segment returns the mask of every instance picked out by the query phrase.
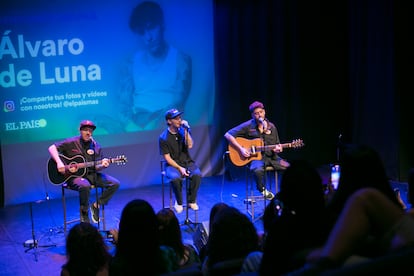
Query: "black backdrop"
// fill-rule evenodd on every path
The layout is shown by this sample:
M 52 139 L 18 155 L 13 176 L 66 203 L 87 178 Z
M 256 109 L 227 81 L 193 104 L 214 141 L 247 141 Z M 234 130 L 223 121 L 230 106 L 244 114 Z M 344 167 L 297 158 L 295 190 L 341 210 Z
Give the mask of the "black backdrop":
M 375 1 L 299 1 L 295 0 L 241 1 L 216 0 L 215 5 L 215 39 L 217 86 L 218 95 L 217 106 L 220 112 L 216 118 L 222 132 L 249 117 L 248 106 L 254 100 L 263 101 L 269 118 L 278 126 L 282 142 L 297 138 L 303 138 L 306 145 L 301 151 L 283 152 L 286 158 L 307 158 L 318 166 L 336 161 L 339 138 L 344 143 L 364 143 L 372 146 L 379 151 L 384 160 L 390 179 L 405 181 L 408 168 L 413 166 L 412 147 L 409 134 L 413 112 L 411 107 L 413 50 L 412 33 L 413 21 L 409 16 L 411 5 L 406 1 L 379 0 Z

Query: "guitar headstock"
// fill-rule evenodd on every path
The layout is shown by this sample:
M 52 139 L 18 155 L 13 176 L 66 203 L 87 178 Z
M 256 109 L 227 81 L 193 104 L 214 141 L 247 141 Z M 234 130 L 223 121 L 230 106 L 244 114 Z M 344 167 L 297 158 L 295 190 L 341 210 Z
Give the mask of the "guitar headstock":
M 304 146 L 305 145 L 302 139 L 294 139 L 296 140 L 292 140 L 291 145 L 292 148 L 300 148 Z
M 121 164 L 125 164 L 127 161 L 127 159 L 125 155 L 120 155 L 114 158 L 111 158 L 111 163 L 115 163 L 119 165 Z

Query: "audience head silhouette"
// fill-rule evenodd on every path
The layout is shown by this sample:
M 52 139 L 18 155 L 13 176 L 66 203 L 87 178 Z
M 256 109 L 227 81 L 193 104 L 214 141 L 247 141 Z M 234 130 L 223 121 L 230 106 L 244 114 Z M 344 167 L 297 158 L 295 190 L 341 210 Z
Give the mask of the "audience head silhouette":
M 229 205 L 223 202 L 219 202 L 215 204 L 214 204 L 210 210 L 209 219 L 209 232 L 211 232 L 211 226 L 213 222 L 215 217 L 220 211 L 229 207 L 230 207 Z
M 264 245 L 263 254 L 260 271 L 260 275 L 280 275 L 285 273 L 292 269 L 299 267 L 304 263 L 304 252 L 312 248 L 322 245 L 328 235 L 331 223 L 327 219 L 325 203 L 324 191 L 321 177 L 315 167 L 306 160 L 292 160 L 290 165 L 284 172 L 281 180 L 280 191 L 272 202 L 267 207 L 265 211 L 264 223 L 264 227 L 267 232 Z
M 177 259 L 177 263 L 180 268 L 187 267 L 195 263 L 199 263 L 200 261 L 199 257 L 196 252 L 194 247 L 188 244 L 184 244 L 182 238 L 182 234 L 180 226 L 178 219 L 173 211 L 165 208 L 158 211 L 157 216 L 158 221 L 159 225 L 160 243 L 161 245 L 170 247 L 175 251 Z
M 98 272 L 108 269 L 108 265 L 110 260 L 110 255 L 107 250 L 107 248 L 102 237 L 97 228 L 89 223 L 82 222 L 73 226 L 69 232 L 66 241 L 66 255 L 68 260 L 66 264 L 63 265 L 62 270 L 62 275 L 98 275 Z
M 319 211 L 325 208 L 325 202 L 322 179 L 317 170 L 308 162 L 304 160 L 291 160 L 291 166 L 286 169 L 281 180 L 280 191 L 277 198 L 283 203 L 284 207 L 293 211 L 298 215 L 306 215 L 310 212 L 314 213 L 315 211 Z M 312 206 L 312 208 L 308 207 Z
M 248 217 L 237 209 L 233 207 L 228 207 L 221 210 L 215 215 L 211 226 L 211 230 L 207 246 L 208 266 L 212 266 L 217 263 L 224 261 L 238 259 L 243 259 L 250 253 L 259 249 L 259 244 L 258 235 L 255 227 Z
M 171 271 L 170 265 L 163 255 L 159 242 L 158 225 L 156 215 L 152 206 L 147 201 L 140 199 L 135 199 L 126 204 L 122 212 L 119 227 L 118 239 L 113 263 L 111 269 L 111 275 L 154 275 Z
M 329 203 L 330 207 L 337 213 L 341 211 L 347 199 L 355 192 L 360 189 L 369 187 L 377 189 L 383 193 L 396 204 L 402 207 L 398 201 L 395 193 L 392 188 L 383 162 L 378 152 L 371 147 L 366 145 L 352 144 L 345 146 L 345 148 L 340 159 L 341 173 L 337 190 Z

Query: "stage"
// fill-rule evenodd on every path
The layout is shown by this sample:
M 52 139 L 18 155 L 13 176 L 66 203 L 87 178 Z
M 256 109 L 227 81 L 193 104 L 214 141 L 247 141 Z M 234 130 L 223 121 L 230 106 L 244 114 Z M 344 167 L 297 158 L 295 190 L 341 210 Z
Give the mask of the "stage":
M 11 206 L 0 209 L 0 245 L 2 256 L 0 263 L 0 275 L 59 275 L 61 266 L 65 261 L 65 240 L 63 230 L 63 211 L 61 198 L 41 199 L 35 202 Z M 224 202 L 246 212 L 244 201 L 246 189 L 244 177 L 237 179 L 220 176 L 203 178 L 198 195 L 199 210 L 197 216 L 197 223 L 208 223 L 210 209 L 216 202 Z M 157 212 L 162 208 L 162 184 L 147 186 L 135 189 L 120 189 L 105 208 L 106 230 L 117 227 L 122 210 L 126 203 L 133 199 L 140 198 L 149 201 Z M 67 191 L 67 198 L 68 220 L 79 218 L 79 201 L 77 192 Z M 184 242 L 192 242 L 195 224 L 182 225 Z M 255 204 L 257 216 L 261 213 L 264 205 L 262 200 Z M 169 207 L 169 189 L 167 185 L 165 192 L 165 207 Z M 186 214 L 185 208 L 182 213 L 177 215 L 180 222 L 185 222 Z M 193 223 L 196 219 L 194 211 L 189 209 L 189 218 Z M 257 220 L 255 224 L 258 231 L 262 231 L 262 220 Z M 33 234 L 37 243 L 37 247 L 31 249 Z M 32 229 L 31 208 L 33 216 L 33 233 Z M 108 241 L 111 251 L 113 246 Z
M 63 229 L 63 211 L 61 198 L 40 199 L 34 202 L 11 206 L 0 209 L 0 248 L 2 255 L 0 262 L 0 275 L 48 275 L 59 275 L 61 266 L 65 261 L 65 241 Z M 208 224 L 210 208 L 217 202 L 224 202 L 239 209 L 248 215 L 244 201 L 246 193 L 245 178 L 243 174 L 225 176 L 203 177 L 199 192 L 198 201 L 200 208 L 196 219 L 194 211 L 189 210 L 189 219 L 193 222 Z M 162 208 L 162 184 L 146 186 L 135 189 L 120 189 L 105 208 L 106 226 L 107 230 L 117 227 L 122 210 L 126 203 L 133 199 L 139 198 L 147 200 L 153 207 L 156 212 Z M 79 217 L 79 204 L 77 192 L 67 191 L 67 198 L 68 220 Z M 183 238 L 185 242 L 193 242 L 194 231 L 197 225 L 192 223 L 182 226 Z M 406 202 L 407 187 L 406 183 L 392 182 L 393 187 L 400 189 L 402 200 Z M 264 201 L 254 202 L 256 218 L 259 217 L 264 208 Z M 263 231 L 262 220 L 258 219 L 254 221 L 257 231 Z M 169 189 L 167 185 L 165 192 L 165 207 L 169 207 Z M 180 222 L 185 222 L 186 214 L 185 208 L 182 213 L 177 215 Z M 33 240 L 37 241 L 37 247 L 31 248 Z M 114 248 L 112 244 L 108 242 L 111 252 Z M 256 195 L 260 194 L 255 190 Z

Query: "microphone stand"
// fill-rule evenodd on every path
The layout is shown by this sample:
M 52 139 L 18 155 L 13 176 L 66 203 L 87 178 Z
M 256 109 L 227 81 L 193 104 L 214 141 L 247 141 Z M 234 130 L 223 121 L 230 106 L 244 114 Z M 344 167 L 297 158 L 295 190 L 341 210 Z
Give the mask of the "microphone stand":
M 340 149 L 342 144 L 341 140 L 342 136 L 342 134 L 339 134 L 338 138 L 337 147 L 336 159 L 337 164 L 339 164 L 340 158 Z
M 91 147 L 93 151 L 93 157 L 92 155 L 93 161 L 94 174 L 93 177 L 93 184 L 95 187 L 96 203 L 98 206 L 98 224 L 97 228 L 100 229 L 100 212 L 99 199 L 97 181 L 97 168 L 96 151 L 96 147 L 95 142 L 92 137 L 91 140 Z M 93 202 L 92 204 L 94 204 Z M 93 217 L 93 214 L 92 215 Z
M 263 185 L 265 190 L 264 191 L 266 191 L 268 187 L 267 188 L 268 183 L 266 167 L 267 167 L 267 161 L 266 154 L 265 150 L 262 151 L 263 169 Z M 262 124 L 263 130 L 260 136 L 261 136 L 264 150 L 265 149 L 267 144 L 266 143 L 265 136 L 267 128 L 268 130 L 269 125 L 268 121 L 265 120 L 267 119 L 259 119 L 259 120 Z M 262 214 L 258 216 L 259 217 L 254 220 L 256 221 L 263 218 L 265 209 L 266 209 L 267 205 L 267 196 L 265 192 L 264 192 L 263 197 L 264 204 L 264 208 Z M 269 190 L 271 193 L 271 186 Z
M 23 244 L 24 247 L 29 247 L 25 250 L 25 254 L 26 253 L 33 249 L 34 251 L 35 260 L 36 262 L 38 261 L 37 252 L 37 248 L 40 247 L 46 247 L 44 248 L 51 247 L 56 247 L 56 244 L 46 245 L 39 246 L 39 240 L 36 239 L 35 234 L 34 220 L 33 213 L 33 204 L 34 203 L 30 202 L 30 213 L 31 225 L 32 239 L 25 242 Z M 42 201 L 38 201 L 36 202 L 40 202 Z
M 192 222 L 189 217 L 189 211 L 188 213 L 189 206 L 188 197 L 189 199 L 190 185 L 189 181 L 190 182 L 189 178 L 191 177 L 191 172 L 189 172 L 188 160 L 186 160 L 185 163 L 185 169 L 189 176 L 186 176 L 184 180 L 185 181 L 186 201 L 186 217 L 184 221 L 184 225 L 186 225 L 190 227 L 193 232 L 196 230 L 191 227 L 191 226 L 197 223 Z M 184 139 L 185 145 L 188 151 L 187 139 L 189 134 L 190 129 L 189 128 L 185 128 L 184 133 Z
M 263 178 L 265 192 L 267 190 L 267 179 L 266 164 L 267 160 L 266 159 L 266 155 L 265 151 L 262 152 L 263 166 L 263 174 L 264 172 Z M 262 131 L 261 136 L 263 142 L 264 150 L 266 147 L 265 133 L 267 128 L 267 126 L 265 130 L 264 123 L 262 123 L 263 127 L 263 133 Z M 264 193 L 263 198 L 264 196 L 264 209 L 266 209 L 267 203 L 267 198 L 266 193 Z M 260 219 L 263 217 L 264 213 L 264 211 L 263 211 L 262 215 L 260 215 L 258 219 Z M 266 123 L 267 125 L 267 122 Z

